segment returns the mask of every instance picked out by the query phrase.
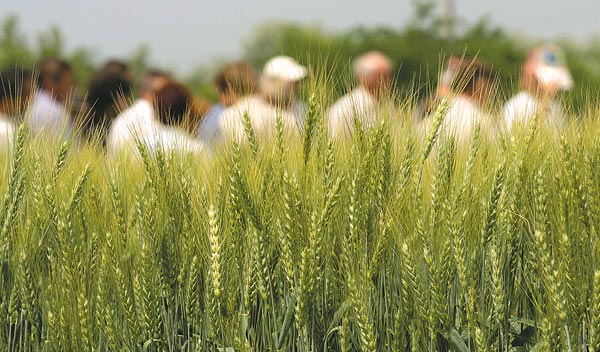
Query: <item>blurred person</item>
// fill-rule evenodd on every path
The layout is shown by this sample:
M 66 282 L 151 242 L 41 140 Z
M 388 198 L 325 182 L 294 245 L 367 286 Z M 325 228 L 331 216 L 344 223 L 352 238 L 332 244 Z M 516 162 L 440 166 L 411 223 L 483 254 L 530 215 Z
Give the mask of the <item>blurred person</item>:
M 438 86 L 436 89 L 436 98 L 443 98 L 447 96 L 451 93 L 453 80 L 457 72 L 461 66 L 462 58 L 454 56 L 450 56 L 447 61 L 444 69 L 440 77 Z
M 247 114 L 252 128 L 256 137 L 262 140 L 272 138 L 275 133 L 278 115 L 281 118 L 285 134 L 292 136 L 300 136 L 295 115 L 287 111 L 282 110 L 266 102 L 262 96 L 258 95 L 250 95 L 240 99 L 233 105 L 224 110 L 219 121 L 219 130 L 221 135 L 210 148 L 213 150 L 222 145 L 235 140 L 239 143 L 243 143 L 247 141 L 247 137 L 244 124 L 244 116 Z
M 541 122 L 558 128 L 564 121 L 562 106 L 555 99 L 559 93 L 571 90 L 574 84 L 571 74 L 567 66 L 563 51 L 557 46 L 553 44 L 545 44 L 532 49 L 529 53 L 522 67 L 521 91 L 507 102 L 504 107 L 504 121 L 506 129 L 510 131 L 516 123 L 525 124 L 537 113 Z
M 301 81 L 306 78 L 308 71 L 306 67 L 301 65 L 293 58 L 286 56 L 275 56 L 265 63 L 260 79 L 260 93 L 268 104 L 292 116 L 299 131 L 303 129 L 304 122 L 307 112 L 307 108 L 306 104 L 298 99 L 297 95 Z
M 160 71 L 150 71 L 140 79 L 139 97 L 132 106 L 120 113 L 114 120 L 109 130 L 108 137 L 107 146 L 109 154 L 114 154 L 126 149 L 135 148 L 138 140 L 142 141 L 152 135 L 154 127 L 158 120 L 154 108 L 154 104 L 156 97 L 156 92 L 169 83 L 171 79 L 169 75 Z
M 146 139 L 147 145 L 151 151 L 160 148 L 166 151 L 195 152 L 200 152 L 202 149 L 202 144 L 194 139 L 188 132 L 186 128 L 186 121 L 193 109 L 194 100 L 188 88 L 179 83 L 171 81 L 165 84 L 155 92 L 155 107 L 158 119 L 157 123 L 153 127 L 153 132 L 151 138 Z
M 132 76 L 130 70 L 126 64 L 116 60 L 111 60 L 95 73 L 89 85 L 85 103 L 88 109 L 88 114 L 82 124 L 82 131 L 88 140 L 96 139 L 100 142 L 102 146 L 106 146 L 107 135 L 112 122 L 120 112 L 125 110 L 132 95 Z
M 0 149 L 5 150 L 9 149 L 13 142 L 15 129 L 20 114 L 25 110 L 31 91 L 31 72 L 14 67 L 0 71 Z
M 69 136 L 72 131 L 72 122 L 69 111 L 69 107 L 74 94 L 75 87 L 74 74 L 69 63 L 63 60 L 56 58 L 50 58 L 45 60 L 40 64 L 36 84 L 38 90 L 31 102 L 26 115 L 33 133 L 38 134 L 44 132 L 49 132 L 55 134 L 61 134 L 65 137 Z
M 334 137 L 345 135 L 351 135 L 354 131 L 356 118 L 364 127 L 374 127 L 376 123 L 376 111 L 382 102 L 388 98 L 390 92 L 392 80 L 392 63 L 389 57 L 377 51 L 373 51 L 363 54 L 354 60 L 354 71 L 357 87 L 349 93 L 343 96 L 331 106 L 327 113 L 330 135 Z
M 219 129 L 222 133 L 221 143 L 236 139 L 240 143 L 246 140 L 246 134 L 244 126 L 244 115 L 247 114 L 254 132 L 258 138 L 263 139 L 274 136 L 278 115 L 282 118 L 285 134 L 299 136 L 303 126 L 303 121 L 307 110 L 305 104 L 299 101 L 296 95 L 299 83 L 307 76 L 307 69 L 288 56 L 276 56 L 266 63 L 260 78 L 260 95 L 248 95 L 239 99 L 232 105 L 222 112 Z
M 413 118 L 415 123 L 420 123 L 425 118 L 431 114 L 439 104 L 443 98 L 448 96 L 451 91 L 451 84 L 461 59 L 458 57 L 450 56 L 444 65 L 438 80 L 438 84 L 434 93 L 422 100 L 415 109 L 413 113 Z
M 468 141 L 477 124 L 490 133 L 492 118 L 484 111 L 490 104 L 494 96 L 496 73 L 486 64 L 480 60 L 468 58 L 462 58 L 456 66 L 452 80 L 451 79 L 450 89 L 446 96 L 448 100 L 448 108 L 441 127 L 441 132 L 447 136 L 453 136 L 458 143 L 463 143 Z M 429 117 L 427 123 L 429 125 L 434 117 Z
M 231 106 L 240 99 L 244 97 L 256 94 L 258 89 L 258 74 L 248 63 L 240 61 L 229 64 L 219 71 L 213 80 L 213 84 L 217 92 L 219 103 L 213 106 L 202 119 L 195 134 L 204 144 L 214 144 L 220 137 L 221 132 L 220 127 L 220 118 L 225 109 Z

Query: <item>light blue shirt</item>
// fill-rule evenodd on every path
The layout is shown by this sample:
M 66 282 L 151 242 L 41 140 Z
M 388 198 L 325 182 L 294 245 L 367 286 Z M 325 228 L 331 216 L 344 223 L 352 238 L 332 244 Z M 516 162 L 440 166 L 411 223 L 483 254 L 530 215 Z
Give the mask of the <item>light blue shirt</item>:
M 44 91 L 39 91 L 35 96 L 25 116 L 29 119 L 30 126 L 33 134 L 46 133 L 61 135 L 65 138 L 70 136 L 72 127 L 69 114 L 65 108 L 60 103 L 53 99 L 51 95 Z
M 221 104 L 216 104 L 208 111 L 202 120 L 196 131 L 196 137 L 203 143 L 209 145 L 213 145 L 221 136 L 220 119 L 223 112 L 226 107 Z

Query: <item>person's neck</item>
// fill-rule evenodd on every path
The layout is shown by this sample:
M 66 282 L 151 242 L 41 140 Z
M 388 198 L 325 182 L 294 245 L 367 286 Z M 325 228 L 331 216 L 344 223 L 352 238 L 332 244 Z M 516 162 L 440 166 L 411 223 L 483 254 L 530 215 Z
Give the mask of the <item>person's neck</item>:
M 264 96 L 264 99 L 272 105 L 276 107 L 286 111 L 291 109 L 295 100 L 295 98 L 285 99 L 278 99 L 271 96 Z
M 366 85 L 359 85 L 367 92 L 377 101 L 381 101 L 384 94 L 383 90 L 379 88 L 376 88 L 370 87 Z

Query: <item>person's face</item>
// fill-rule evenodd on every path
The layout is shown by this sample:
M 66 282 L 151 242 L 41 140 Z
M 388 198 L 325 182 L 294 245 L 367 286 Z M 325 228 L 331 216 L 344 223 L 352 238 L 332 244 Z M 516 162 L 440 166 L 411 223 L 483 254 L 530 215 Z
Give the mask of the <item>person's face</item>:
M 363 80 L 362 85 L 366 87 L 370 92 L 376 96 L 379 96 L 390 90 L 391 84 L 391 70 L 386 67 L 382 67 L 377 71 L 368 76 Z
M 299 82 L 280 82 L 280 88 L 277 93 L 276 100 L 281 105 L 285 106 L 291 103 L 295 98 L 298 87 Z

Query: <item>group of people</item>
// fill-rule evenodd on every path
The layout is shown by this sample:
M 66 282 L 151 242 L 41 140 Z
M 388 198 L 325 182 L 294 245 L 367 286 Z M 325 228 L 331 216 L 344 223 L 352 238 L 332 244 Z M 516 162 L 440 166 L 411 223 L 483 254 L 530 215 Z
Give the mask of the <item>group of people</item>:
M 430 115 L 441 100 L 445 98 L 448 102 L 448 108 L 442 124 L 442 133 L 453 135 L 458 140 L 466 140 L 478 123 L 489 131 L 494 129 L 509 132 L 517 126 L 526 126 L 536 115 L 541 123 L 552 129 L 561 129 L 565 121 L 563 109 L 557 99 L 559 94 L 573 88 L 574 84 L 571 74 L 566 64 L 564 54 L 560 48 L 553 44 L 545 44 L 531 49 L 522 65 L 521 90 L 504 104 L 498 118 L 492 112 L 496 97 L 497 81 L 497 73 L 488 65 L 480 60 L 452 57 L 448 59 L 440 78 L 440 83 L 433 98 L 426 102 L 419 111 L 421 117 Z M 431 124 L 431 118 L 425 118 L 425 125 Z
M 133 76 L 126 64 L 116 60 L 109 61 L 94 74 L 81 104 L 76 104 L 74 73 L 68 62 L 55 58 L 44 60 L 35 72 L 12 68 L 0 72 L 0 139 L 11 144 L 16 123 L 25 122 L 34 135 L 45 134 L 55 138 L 76 138 L 96 142 L 105 147 L 109 155 L 136 152 L 140 143 L 152 150 L 156 148 L 210 154 L 233 140 L 244 142 L 249 124 L 257 138 L 266 138 L 273 133 L 279 120 L 288 133 L 302 134 L 308 107 L 299 97 L 299 87 L 309 74 L 309 69 L 288 56 L 276 56 L 267 62 L 260 73 L 244 61 L 229 63 L 216 76 L 213 83 L 219 100 L 213 107 L 204 100 L 193 96 L 187 87 L 167 73 L 160 71 L 149 71 L 140 78 L 136 99 L 132 99 L 134 90 Z M 415 112 L 417 124 L 426 127 L 431 124 L 436 106 L 443 100 L 449 102 L 442 125 L 442 132 L 453 135 L 459 140 L 469 136 L 475 125 L 495 121 L 495 125 L 508 131 L 518 124 L 524 124 L 535 115 L 548 124 L 559 127 L 563 120 L 563 112 L 556 99 L 558 93 L 573 88 L 573 80 L 566 65 L 563 52 L 555 45 L 547 44 L 532 49 L 523 64 L 520 92 L 505 104 L 500 118 L 491 117 L 489 108 L 495 95 L 497 73 L 490 66 L 478 59 L 451 57 L 445 62 L 435 94 L 423 102 Z M 382 119 L 394 118 L 397 108 L 393 92 L 393 62 L 381 52 L 371 51 L 356 58 L 354 62 L 355 87 L 332 104 L 323 115 L 331 138 L 343 138 L 353 135 L 357 126 L 368 128 L 376 126 Z

